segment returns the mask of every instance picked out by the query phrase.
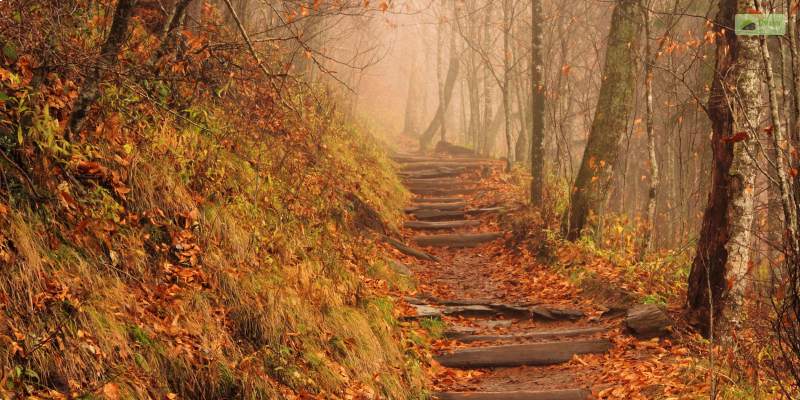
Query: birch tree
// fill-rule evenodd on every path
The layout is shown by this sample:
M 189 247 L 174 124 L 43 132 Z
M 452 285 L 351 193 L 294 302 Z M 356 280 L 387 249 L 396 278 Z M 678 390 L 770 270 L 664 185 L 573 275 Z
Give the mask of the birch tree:
M 755 162 L 753 158 L 753 146 L 758 134 L 759 110 L 761 99 L 760 77 L 763 71 L 758 39 L 753 37 L 737 36 L 733 30 L 735 13 L 755 8 L 754 1 L 721 0 L 715 24 L 716 60 L 710 96 L 707 107 L 712 126 L 712 142 L 713 160 L 711 188 L 689 280 L 687 307 L 688 320 L 705 335 L 710 336 L 719 328 L 721 319 L 736 324 L 750 259 L 751 228 L 754 216 L 754 202 Z

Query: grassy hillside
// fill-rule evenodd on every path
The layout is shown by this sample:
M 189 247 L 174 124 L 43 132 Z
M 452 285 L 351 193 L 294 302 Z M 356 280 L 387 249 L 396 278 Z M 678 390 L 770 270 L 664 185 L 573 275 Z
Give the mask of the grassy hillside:
M 370 137 L 335 111 L 333 98 L 322 90 L 299 84 L 287 85 L 280 94 L 245 71 L 212 70 L 212 81 L 141 79 L 135 84 L 123 78 L 101 85 L 102 96 L 92 110 L 89 126 L 78 138 L 66 142 L 62 130 L 81 78 L 73 70 L 54 68 L 43 74 L 39 68 L 53 55 L 36 52 L 51 28 L 42 9 L 26 16 L 29 33 L 19 27 L 16 48 L 5 50 L 1 70 L 3 115 L 0 134 L 0 397 L 35 395 L 41 398 L 273 399 L 278 398 L 418 398 L 417 361 L 405 352 L 389 298 L 382 297 L 384 281 L 373 277 L 394 279 L 366 226 L 393 228 L 404 196 L 389 163 Z M 140 24 L 133 29 L 132 46 L 120 57 L 123 69 L 146 57 L 151 36 Z M 97 28 L 87 25 L 81 41 L 88 49 L 101 38 Z M 198 64 L 189 58 L 183 68 L 162 73 L 196 77 Z M 90 24 L 91 10 L 71 16 L 73 24 Z M 245 66 L 253 62 L 222 54 Z M 56 51 L 81 51 L 65 45 Z

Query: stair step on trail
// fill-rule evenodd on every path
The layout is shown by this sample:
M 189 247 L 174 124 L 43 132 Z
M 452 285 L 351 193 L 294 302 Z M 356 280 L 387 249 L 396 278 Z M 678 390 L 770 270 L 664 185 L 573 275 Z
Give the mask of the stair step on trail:
M 429 170 L 414 171 L 408 172 L 399 172 L 398 175 L 407 179 L 414 179 L 437 178 L 451 178 L 458 177 L 468 170 L 464 168 L 446 168 L 442 167 Z
M 466 206 L 465 203 L 430 203 L 426 204 L 419 204 L 409 207 L 405 208 L 405 213 L 413 213 L 418 211 L 427 210 L 451 211 L 464 210 Z
M 394 161 L 403 164 L 410 164 L 424 162 L 457 162 L 490 163 L 496 163 L 497 160 L 473 157 L 454 157 L 450 158 L 413 155 L 402 155 L 401 154 L 389 156 Z
M 448 211 L 434 210 L 429 209 L 425 210 L 420 210 L 412 213 L 417 220 L 422 221 L 441 221 L 464 220 L 466 216 L 465 210 L 460 211 L 456 210 L 452 211 Z
M 407 178 L 403 180 L 403 184 L 412 185 L 430 185 L 451 186 L 469 184 L 477 184 L 480 182 L 473 180 L 462 180 L 450 178 Z
M 480 169 L 492 164 L 481 161 L 476 162 L 472 161 L 425 161 L 427 162 L 411 163 L 406 163 L 401 166 L 401 171 L 406 172 L 429 170 L 440 168 L 453 168 L 476 169 Z
M 438 393 L 433 393 L 433 399 L 438 400 L 586 400 L 590 395 L 588 391 L 582 390 L 555 390 L 551 391 L 525 391 L 503 392 L 460 392 Z
M 466 200 L 464 198 L 456 197 L 418 197 L 414 199 L 413 198 L 413 202 L 418 203 L 466 203 Z
M 611 342 L 606 339 L 526 344 L 459 349 L 451 353 L 434 357 L 438 362 L 447 368 L 468 369 L 491 368 L 529 366 L 543 366 L 563 363 L 571 360 L 574 355 L 605 353 L 611 348 Z
M 408 187 L 408 190 L 412 193 L 418 195 L 445 196 L 462 195 L 466 195 L 475 193 L 480 189 L 476 188 L 435 188 L 413 187 Z
M 508 340 L 526 340 L 549 339 L 559 339 L 590 335 L 607 332 L 609 328 L 603 327 L 585 327 L 581 328 L 534 331 L 512 334 L 458 334 L 456 329 L 449 334 L 445 333 L 447 337 L 457 340 L 463 343 L 499 341 Z
M 480 221 L 470 220 L 455 220 L 453 221 L 409 221 L 404 223 L 404 228 L 408 229 L 425 230 L 437 230 L 454 229 L 480 226 Z
M 484 243 L 490 242 L 503 237 L 503 233 L 499 232 L 493 232 L 489 233 L 469 234 L 451 234 L 435 235 L 419 236 L 412 238 L 417 245 L 425 247 L 452 247 L 461 248 L 474 247 Z

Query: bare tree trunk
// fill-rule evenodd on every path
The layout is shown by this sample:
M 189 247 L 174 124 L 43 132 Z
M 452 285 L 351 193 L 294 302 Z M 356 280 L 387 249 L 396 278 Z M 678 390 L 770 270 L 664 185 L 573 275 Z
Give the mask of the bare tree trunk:
M 510 90 L 511 58 L 511 50 L 510 46 L 512 21 L 511 16 L 511 0 L 503 0 L 503 47 L 504 51 L 503 56 L 503 80 L 501 89 L 502 93 L 504 108 L 505 130 L 505 135 L 507 148 L 506 167 L 507 171 L 511 171 L 514 164 L 514 147 L 511 123 L 511 102 L 509 90 Z
M 650 251 L 653 245 L 653 227 L 655 223 L 656 213 L 656 202 L 658 189 L 660 182 L 659 169 L 655 146 L 656 146 L 654 112 L 655 114 L 654 105 L 653 82 L 654 76 L 653 70 L 656 58 L 651 48 L 651 40 L 650 36 L 651 26 L 649 4 L 642 2 L 641 6 L 644 18 L 645 42 L 645 76 L 646 118 L 647 144 L 649 158 L 650 176 L 650 184 L 648 195 L 646 220 L 645 224 L 646 230 L 642 239 L 642 243 L 641 256 Z
M 177 40 L 178 32 L 178 28 L 183 25 L 187 10 L 193 0 L 180 0 L 173 8 L 170 14 L 166 20 L 164 26 L 160 35 L 159 46 L 150 59 L 150 64 L 154 65 L 173 48 Z
M 437 29 L 437 62 L 436 69 L 437 73 L 439 105 L 444 105 L 443 112 L 437 114 L 440 120 L 439 124 L 440 136 L 440 141 L 445 141 L 447 125 L 446 117 L 449 100 L 446 99 L 445 88 L 445 80 L 443 68 L 444 48 L 444 35 L 445 25 L 441 17 Z M 441 5 L 441 12 L 444 13 L 446 9 L 446 0 L 442 0 Z
M 490 74 L 484 66 L 483 77 L 484 119 L 484 125 L 482 131 L 482 143 L 480 155 L 489 156 L 492 154 L 494 146 L 494 133 L 492 129 L 492 117 L 494 112 L 492 98 L 492 84 Z M 484 39 L 483 48 L 490 48 L 491 44 L 491 32 L 490 34 L 491 19 L 493 12 L 493 8 L 489 7 L 485 11 L 483 27 Z
M 514 75 L 513 86 L 520 116 L 519 119 L 520 124 L 518 137 L 515 146 L 515 161 L 523 163 L 527 163 L 530 151 L 530 120 L 531 116 L 530 107 L 530 98 L 527 94 L 530 85 L 526 85 L 524 74 L 520 71 Z
M 101 49 L 99 62 L 92 66 L 84 82 L 77 100 L 70 115 L 65 134 L 65 139 L 70 140 L 72 135 L 80 132 L 89 110 L 99 96 L 99 87 L 103 70 L 108 69 L 117 64 L 117 57 L 123 44 L 127 39 L 128 26 L 136 4 L 138 0 L 119 0 L 116 6 L 110 30 L 108 35 Z
M 565 226 L 566 237 L 570 240 L 577 240 L 589 220 L 598 214 L 606 201 L 608 188 L 614 175 L 613 171 L 619 155 L 619 142 L 626 129 L 632 109 L 637 67 L 636 54 L 640 37 L 640 27 L 639 8 L 636 0 L 617 0 L 613 13 L 600 92 L 597 107 L 580 169 L 571 193 L 570 211 Z
M 790 153 L 791 143 L 787 140 L 782 121 L 770 51 L 765 37 L 760 37 L 760 43 L 766 73 L 767 87 L 769 95 L 770 115 L 772 123 L 772 136 L 775 155 L 775 170 L 777 174 L 780 197 L 783 210 L 785 237 L 785 245 L 795 254 L 800 254 L 800 248 L 798 241 L 797 213 L 795 200 L 788 174 L 789 161 L 786 155 Z
M 460 66 L 459 60 L 455 57 L 451 57 L 444 88 L 445 94 L 444 99 L 441 100 L 433 119 L 425 131 L 420 138 L 420 151 L 427 151 L 430 147 L 437 130 L 444 121 L 444 117 L 447 108 L 452 98 Z
M 761 60 L 758 38 L 738 36 L 729 27 L 733 26 L 735 14 L 755 7 L 753 0 L 741 1 L 733 0 L 722 0 L 716 22 L 717 58 L 708 108 L 713 130 L 712 141 L 714 163 L 712 171 L 712 186 L 689 279 L 687 310 L 689 321 L 708 337 L 720 329 L 720 320 L 736 324 L 750 259 L 751 228 L 753 217 L 755 168 L 751 150 L 758 133 L 756 127 L 759 121 Z
M 543 201 L 544 183 L 544 158 L 545 96 L 544 52 L 543 13 L 542 0 L 532 0 L 532 52 L 531 56 L 532 66 L 532 86 L 531 90 L 532 100 L 532 118 L 531 153 L 530 157 L 532 178 L 531 189 L 531 201 L 534 206 L 541 206 Z

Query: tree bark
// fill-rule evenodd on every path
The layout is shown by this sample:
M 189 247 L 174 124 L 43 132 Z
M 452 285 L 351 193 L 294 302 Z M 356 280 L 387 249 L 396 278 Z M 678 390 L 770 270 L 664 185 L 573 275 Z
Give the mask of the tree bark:
M 649 5 L 642 1 L 641 7 L 644 18 L 645 42 L 645 76 L 646 120 L 647 144 L 649 160 L 650 178 L 650 185 L 648 193 L 646 220 L 645 223 L 645 231 L 642 240 L 642 244 L 641 255 L 643 256 L 652 249 L 653 243 L 653 228 L 655 224 L 656 212 L 656 202 L 660 179 L 659 168 L 656 150 L 655 125 L 654 116 L 655 112 L 654 105 L 653 83 L 654 75 L 653 69 L 656 61 L 656 55 L 652 52 L 650 35 L 651 31 L 651 25 Z
M 443 62 L 445 26 L 440 17 L 440 22 L 437 28 L 437 66 L 436 64 L 439 103 L 444 105 L 443 112 L 437 114 L 440 120 L 439 124 L 440 138 L 441 141 L 446 140 L 446 136 L 447 122 L 446 117 L 449 101 L 445 96 L 445 77 L 443 77 Z M 446 7 L 446 0 L 441 0 L 441 10 L 444 14 Z
M 494 150 L 494 131 L 492 127 L 494 119 L 492 118 L 493 114 L 492 85 L 492 80 L 489 72 L 485 67 L 483 75 L 484 121 L 484 123 L 479 154 L 482 156 L 491 156 Z M 484 35 L 483 40 L 483 48 L 487 49 L 491 48 L 491 34 L 490 30 L 491 24 L 491 19 L 494 8 L 489 6 L 484 12 L 483 30 Z
M 514 163 L 514 147 L 511 123 L 511 105 L 510 92 L 511 57 L 511 48 L 510 48 L 512 20 L 511 15 L 511 0 L 503 0 L 503 79 L 501 88 L 504 107 L 505 134 L 507 150 L 506 167 L 506 171 L 511 171 Z
M 756 139 L 760 102 L 760 75 L 762 68 L 758 39 L 736 35 L 732 28 L 736 11 L 744 13 L 756 6 L 751 1 L 722 0 L 716 22 L 717 57 L 708 108 L 713 130 L 712 139 L 713 162 L 711 190 L 689 279 L 687 314 L 690 323 L 697 327 L 702 334 L 708 337 L 720 330 L 721 320 L 736 324 L 750 259 L 751 226 L 753 218 L 755 162 L 751 155 L 752 144 Z
M 160 35 L 159 46 L 150 59 L 150 64 L 154 65 L 174 47 L 177 39 L 178 32 L 178 28 L 183 25 L 187 9 L 191 4 L 193 0 L 180 0 L 175 5 L 166 20 Z
M 541 206 L 543 201 L 544 183 L 544 151 L 545 95 L 544 54 L 543 15 L 542 0 L 532 0 L 532 111 L 532 129 L 530 154 L 532 178 L 531 189 L 531 203 L 535 206 Z
M 606 200 L 608 187 L 613 177 L 613 171 L 619 155 L 619 142 L 626 129 L 632 109 L 637 67 L 636 53 L 638 48 L 640 27 L 639 8 L 636 0 L 617 0 L 613 14 L 605 59 L 602 83 L 595 115 L 580 169 L 572 190 L 570 211 L 565 226 L 566 237 L 570 240 L 577 240 L 592 216 L 598 215 Z
M 65 139 L 70 140 L 72 135 L 80 132 L 89 110 L 99 96 L 99 87 L 103 70 L 109 69 L 118 63 L 117 58 L 122 46 L 127 39 L 128 26 L 136 4 L 138 0 L 119 0 L 116 6 L 109 33 L 101 49 L 99 62 L 92 66 L 84 82 L 77 100 L 70 115 L 65 134 Z
M 798 241 L 797 213 L 795 197 L 791 187 L 788 170 L 789 162 L 787 154 L 791 153 L 790 149 L 792 145 L 787 139 L 782 120 L 778 98 L 778 90 L 776 86 L 774 73 L 772 65 L 770 51 L 765 37 L 760 37 L 760 43 L 766 74 L 767 86 L 769 97 L 770 115 L 772 123 L 772 138 L 775 157 L 775 170 L 777 174 L 778 186 L 783 213 L 784 227 L 786 233 L 784 246 L 789 249 L 791 254 L 800 254 L 800 245 Z

